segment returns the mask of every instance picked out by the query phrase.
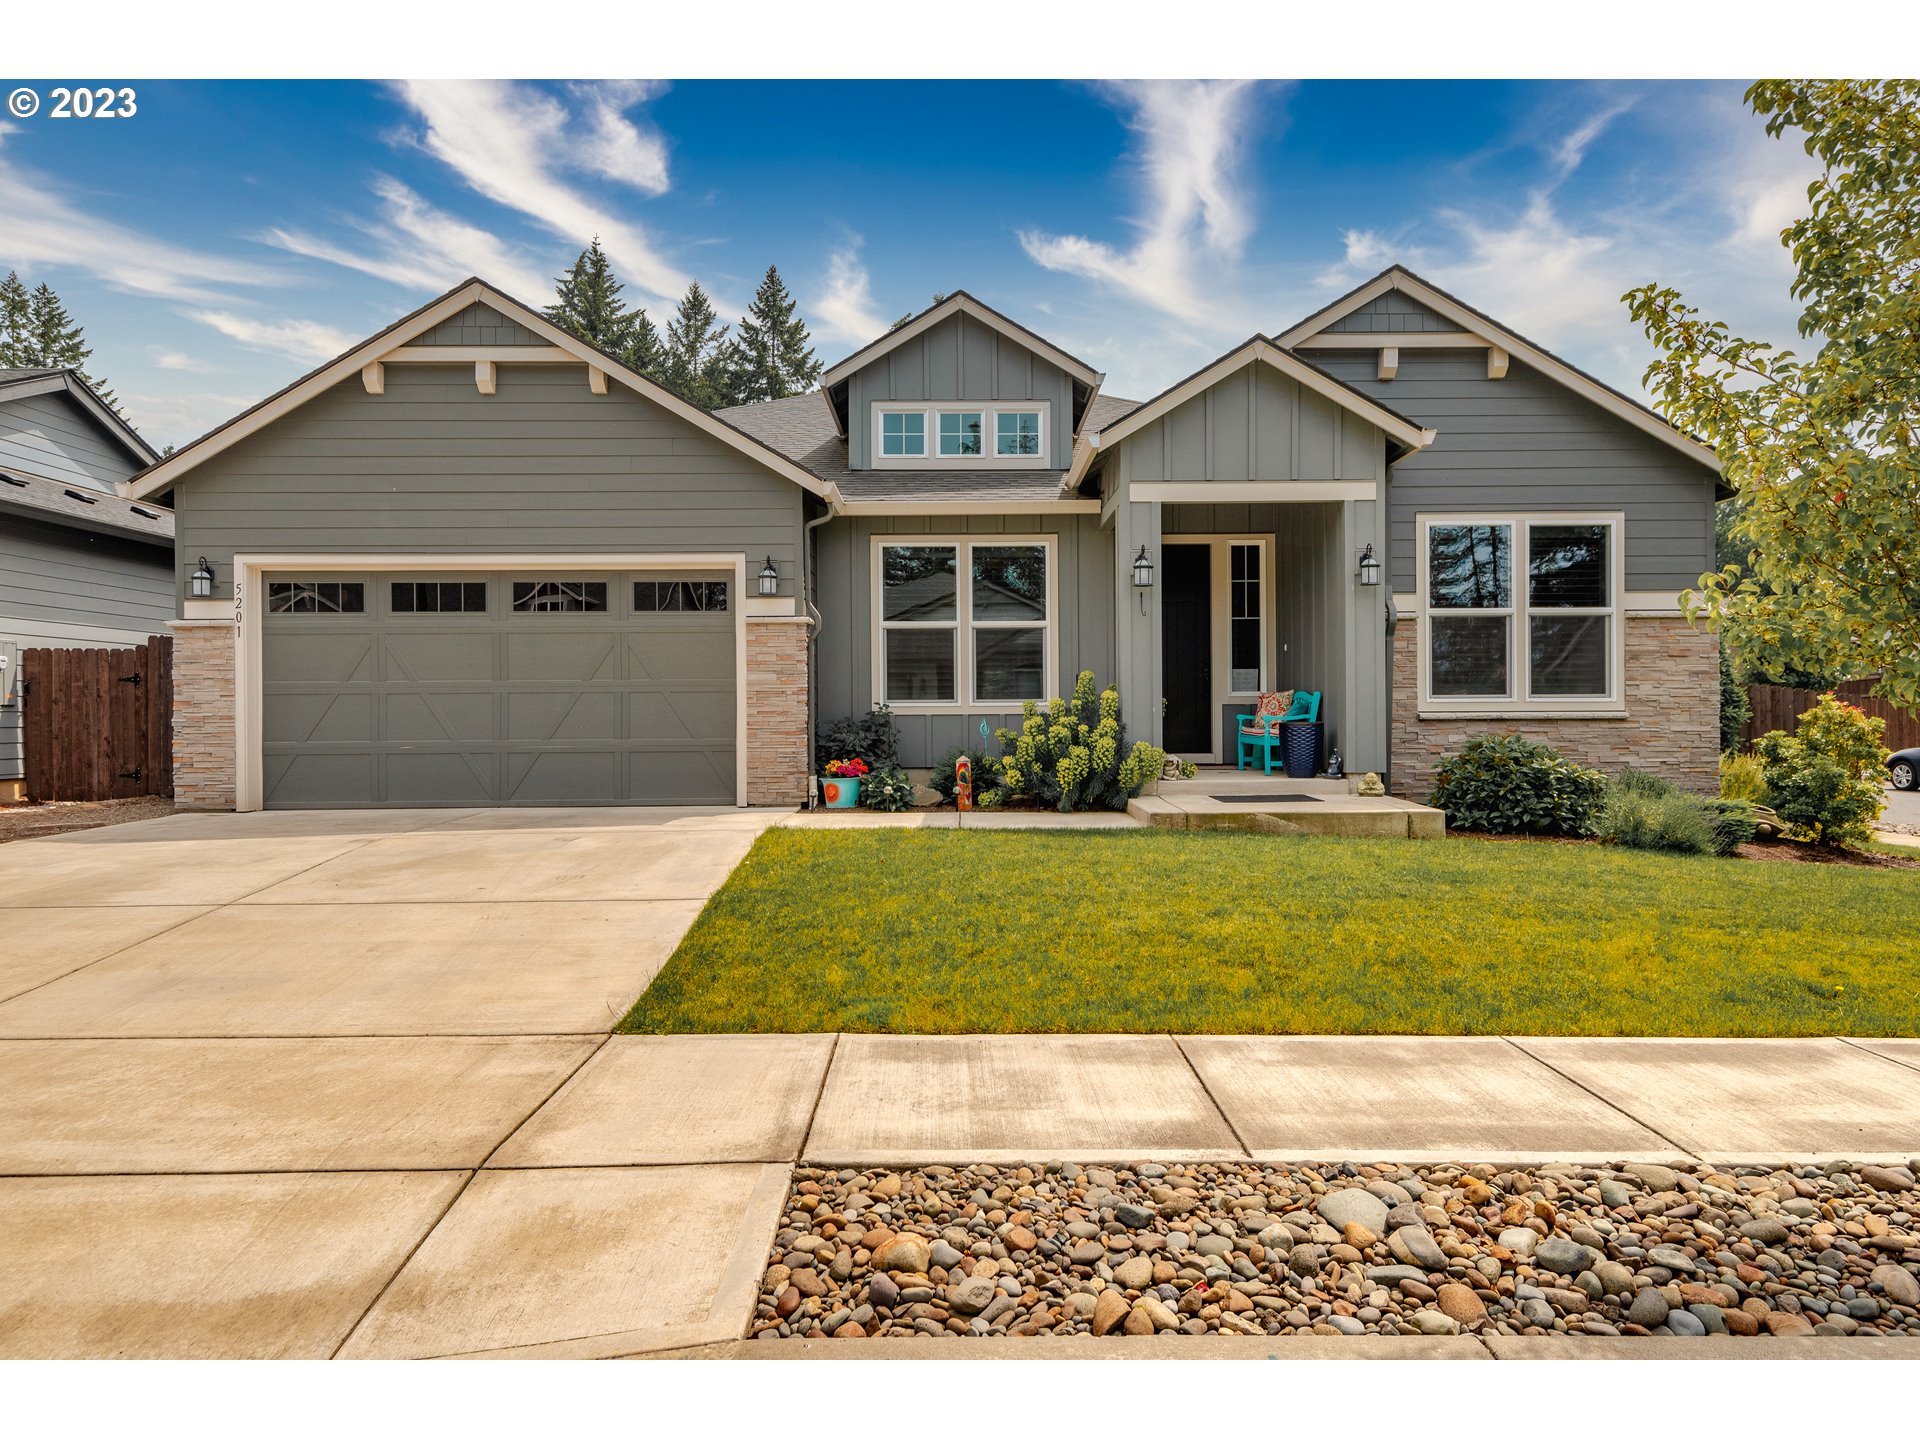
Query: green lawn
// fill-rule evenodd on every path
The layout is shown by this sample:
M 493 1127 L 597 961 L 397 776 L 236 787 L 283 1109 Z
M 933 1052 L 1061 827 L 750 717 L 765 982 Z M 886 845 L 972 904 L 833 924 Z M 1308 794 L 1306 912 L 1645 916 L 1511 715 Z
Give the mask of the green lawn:
M 1580 844 L 1372 841 L 1199 832 L 834 831 L 771 829 L 716 896 L 620 1028 L 645 1034 L 712 1031 L 1668 1034 L 1675 1035 L 1918 1035 L 1920 1025 L 1920 872 L 1660 856 Z

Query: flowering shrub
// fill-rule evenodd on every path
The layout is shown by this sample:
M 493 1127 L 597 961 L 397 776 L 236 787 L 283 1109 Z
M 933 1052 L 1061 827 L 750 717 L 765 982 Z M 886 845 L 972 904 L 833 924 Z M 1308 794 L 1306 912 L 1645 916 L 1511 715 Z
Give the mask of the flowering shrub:
M 822 727 L 816 735 L 815 762 L 823 767 L 832 757 L 853 757 L 861 759 L 873 770 L 884 769 L 898 764 L 899 733 L 890 708 L 884 704 L 877 704 L 865 715 L 844 717 Z
M 1887 755 L 1881 742 L 1886 721 L 1867 715 L 1828 692 L 1799 718 L 1796 734 L 1771 730 L 1756 741 L 1765 788 L 1780 819 L 1786 822 L 1795 838 L 1831 845 L 1855 843 L 1868 839 L 1883 806 L 1882 769 Z
M 870 774 L 870 768 L 865 760 L 857 758 L 834 760 L 827 763 L 825 770 L 827 777 L 858 779 Z
M 1044 710 L 1034 701 L 1024 703 L 1022 728 L 1017 732 L 1003 728 L 995 734 L 1003 749 L 1001 784 L 1004 798 L 1021 796 L 1058 811 L 1124 809 L 1128 799 L 1161 774 L 1166 752 L 1142 741 L 1122 754 L 1126 736 L 1119 717 L 1119 696 L 1112 687 L 1096 692 L 1093 671 L 1080 671 L 1070 699 L 1054 698 Z

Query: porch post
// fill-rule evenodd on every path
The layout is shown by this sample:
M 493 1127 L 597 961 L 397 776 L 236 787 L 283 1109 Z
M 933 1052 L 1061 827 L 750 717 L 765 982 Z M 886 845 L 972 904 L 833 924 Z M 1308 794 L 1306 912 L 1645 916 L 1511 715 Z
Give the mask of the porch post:
M 1117 684 L 1121 706 L 1121 717 L 1131 740 L 1146 740 L 1156 745 L 1162 744 L 1161 615 L 1159 578 L 1164 572 L 1160 502 L 1121 501 L 1114 510 Z M 1133 586 L 1133 558 L 1142 544 L 1147 546 L 1156 571 L 1156 585 L 1141 592 Z

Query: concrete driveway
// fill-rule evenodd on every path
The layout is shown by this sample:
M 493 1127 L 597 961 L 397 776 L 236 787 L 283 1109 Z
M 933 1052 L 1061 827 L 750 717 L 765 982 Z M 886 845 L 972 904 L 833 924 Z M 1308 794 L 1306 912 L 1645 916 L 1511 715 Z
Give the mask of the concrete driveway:
M 597 1344 L 581 1337 L 631 1332 L 678 1344 L 734 1337 L 759 1270 L 790 1162 L 798 1143 L 791 1110 L 731 1088 L 741 1112 L 688 1132 L 673 1122 L 714 1083 L 695 1045 L 634 1039 L 589 1065 L 714 890 L 779 811 L 714 810 L 338 812 L 179 816 L 0 846 L 0 1356 L 234 1356 L 423 1355 Z M 785 1068 L 823 1072 L 832 1037 L 802 1037 L 765 1048 Z M 527 1128 L 527 1119 L 576 1079 L 578 1097 Z

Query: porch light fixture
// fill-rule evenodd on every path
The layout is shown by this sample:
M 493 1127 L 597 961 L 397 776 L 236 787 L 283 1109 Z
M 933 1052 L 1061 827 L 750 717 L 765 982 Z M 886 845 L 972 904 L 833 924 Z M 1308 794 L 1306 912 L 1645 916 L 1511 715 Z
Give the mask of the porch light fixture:
M 762 596 L 773 596 L 777 594 L 779 577 L 777 567 L 769 554 L 762 569 L 758 574 L 758 593 Z
M 192 598 L 201 599 L 211 598 L 215 581 L 215 574 L 209 561 L 203 556 L 198 559 L 197 567 L 190 576 L 190 593 Z
M 1132 562 L 1133 584 L 1139 593 L 1141 614 L 1145 615 L 1147 611 L 1145 592 L 1153 586 L 1153 563 L 1150 557 L 1148 547 L 1143 543 L 1139 548 Z
M 1358 570 L 1360 582 L 1363 586 L 1376 587 L 1381 583 L 1381 564 L 1374 554 L 1373 548 L 1370 542 L 1365 545 L 1359 559 Z

